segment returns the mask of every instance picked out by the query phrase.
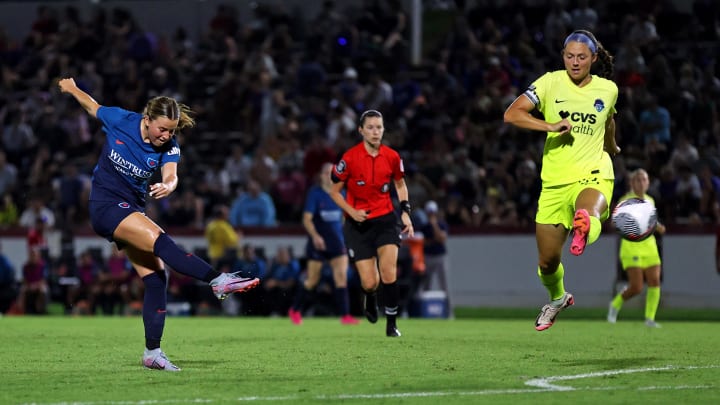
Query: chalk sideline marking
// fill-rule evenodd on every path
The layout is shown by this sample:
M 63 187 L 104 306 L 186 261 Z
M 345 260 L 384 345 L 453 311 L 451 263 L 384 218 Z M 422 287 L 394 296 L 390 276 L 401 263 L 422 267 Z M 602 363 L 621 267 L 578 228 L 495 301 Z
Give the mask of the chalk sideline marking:
M 300 400 L 343 400 L 409 398 L 461 396 L 476 396 L 514 394 L 560 391 L 578 391 L 583 390 L 592 391 L 631 390 L 641 391 L 662 390 L 683 390 L 716 389 L 715 385 L 702 385 L 692 386 L 686 385 L 666 386 L 630 387 L 576 387 L 557 385 L 552 382 L 575 380 L 616 375 L 673 370 L 688 370 L 720 368 L 720 365 L 702 366 L 669 366 L 612 370 L 571 375 L 543 377 L 527 380 L 525 385 L 535 388 L 517 389 L 492 389 L 473 391 L 442 391 L 372 394 L 348 394 L 305 396 L 294 395 L 282 396 L 251 396 L 235 398 L 235 401 L 242 402 L 262 401 L 266 402 Z M 218 399 L 196 398 L 194 399 L 155 400 L 127 401 L 97 401 L 81 402 L 77 401 L 52 403 L 27 403 L 22 405 L 154 405 L 183 403 L 188 404 L 214 403 Z

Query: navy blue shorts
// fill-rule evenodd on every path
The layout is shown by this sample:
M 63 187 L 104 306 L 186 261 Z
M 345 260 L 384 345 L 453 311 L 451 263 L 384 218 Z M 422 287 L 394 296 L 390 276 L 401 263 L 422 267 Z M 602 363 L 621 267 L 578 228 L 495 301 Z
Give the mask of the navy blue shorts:
M 350 260 L 357 261 L 372 258 L 377 256 L 377 249 L 382 246 L 391 244 L 400 245 L 400 234 L 402 229 L 398 218 L 393 211 L 388 214 L 362 222 L 357 222 L 348 217 L 344 225 L 344 234 Z
M 135 212 L 143 213 L 143 207 L 123 201 L 95 201 L 91 200 L 89 203 L 89 215 L 93 229 L 98 235 L 103 237 L 112 242 L 114 241 L 113 236 L 115 230 L 123 219 Z
M 326 246 L 326 250 L 317 250 L 310 239 L 306 245 L 305 255 L 308 260 L 323 261 L 328 261 L 337 257 L 345 255 L 347 251 L 344 245 L 339 242 L 333 242 L 325 239 Z

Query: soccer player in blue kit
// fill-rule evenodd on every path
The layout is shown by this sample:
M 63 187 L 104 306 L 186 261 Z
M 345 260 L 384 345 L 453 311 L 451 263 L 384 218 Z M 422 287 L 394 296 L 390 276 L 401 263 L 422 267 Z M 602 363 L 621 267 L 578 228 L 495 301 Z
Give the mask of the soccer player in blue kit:
M 314 185 L 307 194 L 302 220 L 303 225 L 308 235 L 308 240 L 306 246 L 307 268 L 307 277 L 302 286 L 298 287 L 293 304 L 287 313 L 294 324 L 302 324 L 302 311 L 308 295 L 314 290 L 321 278 L 322 266 L 324 262 L 328 262 L 332 270 L 335 286 L 334 295 L 341 324 L 348 325 L 358 324 L 358 320 L 350 315 L 350 310 L 347 283 L 347 273 L 349 262 L 343 234 L 343 211 L 332 199 L 328 193 L 332 185 L 331 174 L 333 167 L 333 163 L 324 163 L 318 176 L 318 184 Z
M 170 236 L 159 226 L 144 214 L 145 195 L 158 199 L 168 197 L 178 186 L 177 165 L 180 158 L 180 149 L 175 137 L 176 131 L 195 126 L 188 107 L 171 98 L 160 96 L 149 100 L 142 114 L 115 107 L 102 106 L 77 86 L 73 78 L 65 78 L 57 82 L 60 90 L 71 95 L 89 114 L 102 122 L 106 138 L 92 178 L 92 187 L 89 199 L 89 215 L 94 231 L 123 249 L 145 286 L 143 312 L 146 346 L 143 356 L 143 367 L 168 371 L 180 371 L 159 348 L 165 324 L 168 280 L 164 263 L 180 273 L 208 282 L 218 299 L 225 299 L 230 293 L 246 291 L 260 284 L 258 278 L 242 278 L 238 273 L 221 273 L 213 269 L 208 263 L 178 247 Z M 163 180 L 148 186 L 149 179 L 159 169 Z

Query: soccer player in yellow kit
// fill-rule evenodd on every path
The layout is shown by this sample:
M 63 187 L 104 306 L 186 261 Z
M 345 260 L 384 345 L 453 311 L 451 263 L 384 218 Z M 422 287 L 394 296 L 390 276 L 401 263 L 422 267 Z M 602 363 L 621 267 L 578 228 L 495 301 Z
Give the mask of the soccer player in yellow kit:
M 657 328 L 661 326 L 654 320 L 660 300 L 660 286 L 661 260 L 655 236 L 651 236 L 641 241 L 635 241 L 621 240 L 619 255 L 623 270 L 627 273 L 629 284 L 625 289 L 616 295 L 610 303 L 607 318 L 608 322 L 615 323 L 619 312 L 624 302 L 642 292 L 644 281 L 647 285 L 645 311 L 645 324 L 649 327 Z M 647 172 L 641 168 L 631 172 L 630 179 L 631 190 L 619 199 L 622 201 L 633 198 L 637 198 L 649 201 L 655 206 L 654 199 L 646 193 L 649 186 L 649 180 Z M 655 232 L 659 234 L 665 234 L 665 227 L 658 222 Z
M 520 128 L 547 133 L 543 154 L 541 177 L 542 187 L 536 218 L 536 240 L 538 248 L 538 275 L 549 294 L 550 302 L 542 308 L 535 322 L 535 329 L 541 331 L 551 327 L 560 311 L 574 304 L 574 297 L 564 289 L 564 268 L 561 262 L 562 248 L 568 236 L 572 231 L 570 253 L 580 256 L 587 245 L 597 241 L 601 231 L 601 221 L 608 219 L 610 202 L 613 190 L 614 174 L 610 156 L 619 152 L 615 139 L 614 115 L 618 92 L 616 84 L 610 80 L 613 68 L 612 57 L 591 32 L 580 30 L 572 32 L 565 40 L 562 55 L 565 69 L 546 73 L 535 81 L 505 110 L 504 121 Z M 590 73 L 594 62 L 599 62 L 604 66 L 600 76 Z M 545 118 L 540 120 L 530 113 L 537 109 Z

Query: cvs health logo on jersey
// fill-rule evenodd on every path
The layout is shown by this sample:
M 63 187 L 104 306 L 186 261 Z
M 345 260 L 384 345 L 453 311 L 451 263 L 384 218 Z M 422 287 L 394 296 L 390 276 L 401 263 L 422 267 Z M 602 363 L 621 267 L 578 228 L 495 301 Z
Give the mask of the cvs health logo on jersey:
M 597 115 L 593 113 L 573 112 L 564 110 L 560 110 L 559 115 L 563 118 L 567 118 L 573 124 L 571 132 L 577 134 L 583 134 L 592 136 L 594 133 L 592 125 L 597 123 Z

